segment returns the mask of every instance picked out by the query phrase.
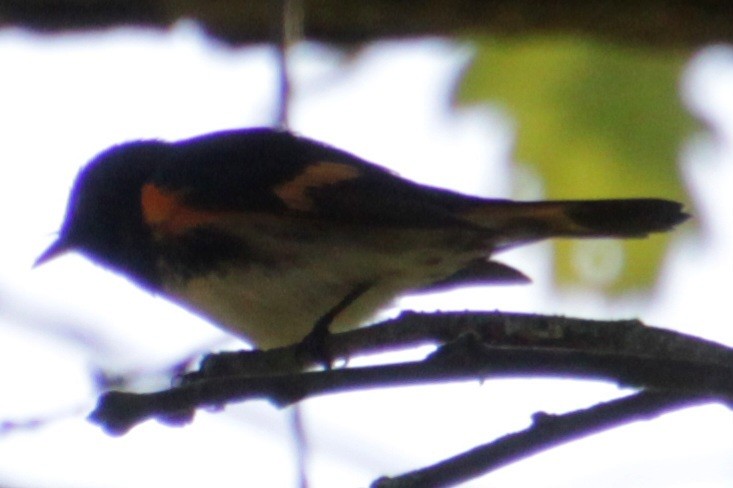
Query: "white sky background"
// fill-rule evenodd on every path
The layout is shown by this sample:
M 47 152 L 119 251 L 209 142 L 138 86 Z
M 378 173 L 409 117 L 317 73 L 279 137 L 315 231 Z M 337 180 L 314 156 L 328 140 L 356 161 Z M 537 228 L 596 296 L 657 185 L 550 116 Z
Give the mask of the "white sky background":
M 111 438 L 83 419 L 94 400 L 88 365 L 152 372 L 140 388 L 165 387 L 155 370 L 194 351 L 233 344 L 211 326 L 73 254 L 33 271 L 32 262 L 48 243 L 61 220 L 71 183 L 81 165 L 109 145 L 135 138 L 176 139 L 227 128 L 270 124 L 275 110 L 275 60 L 270 49 L 231 50 L 209 43 L 190 25 L 182 24 L 167 35 L 123 30 L 97 36 L 39 37 L 15 31 L 0 31 L 0 202 L 4 252 L 0 254 L 0 419 L 21 420 L 76 410 L 79 414 L 40 428 L 12 432 L 0 437 L 0 485 L 36 487 L 293 486 L 294 474 L 286 414 L 262 402 L 227 408 L 225 413 L 199 414 L 193 424 L 178 430 L 148 422 L 121 438 Z M 458 70 L 471 55 L 468 48 L 437 41 L 374 46 L 344 67 L 339 53 L 315 46 L 298 47 L 292 59 L 296 85 L 292 122 L 293 129 L 344 148 L 422 182 L 473 193 L 508 197 L 512 182 L 508 164 L 511 129 L 487 109 L 448 111 L 447 100 Z M 695 136 L 683 153 L 688 183 L 698 203 L 703 240 L 681 231 L 654 299 L 634 297 L 612 302 L 593 295 L 558 295 L 551 287 L 547 246 L 540 245 L 505 256 L 535 279 L 532 286 L 465 290 L 439 302 L 435 297 L 405 301 L 409 307 L 497 309 L 605 317 L 639 316 L 647 321 L 733 345 L 733 326 L 725 321 L 733 287 L 733 118 L 733 51 L 717 48 L 696 59 L 684 85 L 695 88 L 688 98 L 717 125 L 717 137 Z M 396 474 L 440 459 L 526 426 L 533 411 L 560 412 L 577 409 L 620 394 L 612 385 L 563 381 L 495 381 L 491 382 L 366 392 L 307 401 L 305 415 L 314 450 L 313 487 L 363 486 L 380 474 Z M 533 457 L 466 486 L 728 487 L 733 479 L 733 423 L 728 410 L 714 406 L 685 411 L 600 435 Z M 92 350 L 57 337 L 70 327 L 79 335 L 98 338 Z

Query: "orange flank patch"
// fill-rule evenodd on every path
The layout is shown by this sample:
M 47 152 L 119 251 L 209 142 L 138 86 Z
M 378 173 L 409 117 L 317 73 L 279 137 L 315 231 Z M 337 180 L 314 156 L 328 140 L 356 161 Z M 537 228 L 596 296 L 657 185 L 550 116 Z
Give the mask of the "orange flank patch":
M 307 191 L 313 188 L 322 187 L 358 178 L 361 174 L 358 168 L 347 164 L 324 161 L 307 166 L 303 172 L 297 175 L 292 179 L 275 187 L 273 191 L 290 209 L 307 212 L 314 209 L 314 203 Z
M 167 191 L 149 183 L 142 186 L 141 197 L 141 205 L 144 220 L 148 225 L 165 234 L 180 234 L 194 227 L 220 220 L 222 213 L 196 209 L 186 205 L 182 200 L 180 193 Z

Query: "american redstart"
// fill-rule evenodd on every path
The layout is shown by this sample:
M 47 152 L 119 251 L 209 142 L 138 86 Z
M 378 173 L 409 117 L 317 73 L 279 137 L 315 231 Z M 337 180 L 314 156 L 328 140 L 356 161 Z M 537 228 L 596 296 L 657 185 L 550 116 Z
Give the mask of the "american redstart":
M 68 250 L 77 250 L 95 262 L 121 273 L 149 291 L 162 295 L 263 348 L 299 342 L 326 315 L 336 330 L 356 327 L 397 296 L 470 284 L 529 281 L 521 272 L 491 259 L 498 251 L 552 237 L 645 237 L 648 233 L 666 231 L 687 218 L 679 203 L 660 199 L 633 199 L 525 202 L 469 196 L 412 182 L 342 150 L 280 130 L 256 128 L 213 133 L 173 143 L 154 140 L 130 142 L 105 150 L 82 169 L 73 186 L 66 215 L 57 240 L 38 258 L 38 265 Z

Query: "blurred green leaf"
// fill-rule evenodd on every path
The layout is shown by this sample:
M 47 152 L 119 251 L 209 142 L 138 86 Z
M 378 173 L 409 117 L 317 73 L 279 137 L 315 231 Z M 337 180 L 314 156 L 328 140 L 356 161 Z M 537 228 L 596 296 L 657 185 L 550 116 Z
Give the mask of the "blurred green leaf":
M 516 158 L 541 175 L 546 198 L 557 199 L 655 196 L 685 201 L 686 197 L 677 166 L 680 145 L 695 126 L 693 119 L 684 109 L 679 96 L 677 83 L 687 58 L 684 54 L 665 51 L 642 51 L 583 40 L 539 38 L 517 41 L 482 40 L 476 43 L 477 53 L 458 90 L 458 101 L 462 103 L 491 103 L 503 107 L 517 125 Z M 655 236 L 645 241 L 630 241 L 621 247 L 609 242 L 560 242 L 556 270 L 560 283 L 592 285 L 611 291 L 651 285 L 670 237 Z

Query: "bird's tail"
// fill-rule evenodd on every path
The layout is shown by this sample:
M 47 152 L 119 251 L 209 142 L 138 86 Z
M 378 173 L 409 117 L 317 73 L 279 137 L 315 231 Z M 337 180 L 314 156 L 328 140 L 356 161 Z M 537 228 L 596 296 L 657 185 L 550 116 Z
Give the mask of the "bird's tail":
M 498 248 L 508 247 L 512 245 L 553 237 L 596 238 L 606 237 L 619 238 L 633 238 L 644 237 L 651 233 L 668 231 L 689 217 L 683 210 L 681 203 L 660 199 L 615 199 L 611 200 L 584 200 L 521 202 L 507 201 L 487 201 L 462 214 L 462 218 L 472 223 L 495 231 L 497 236 L 502 236 L 501 241 L 496 243 Z

